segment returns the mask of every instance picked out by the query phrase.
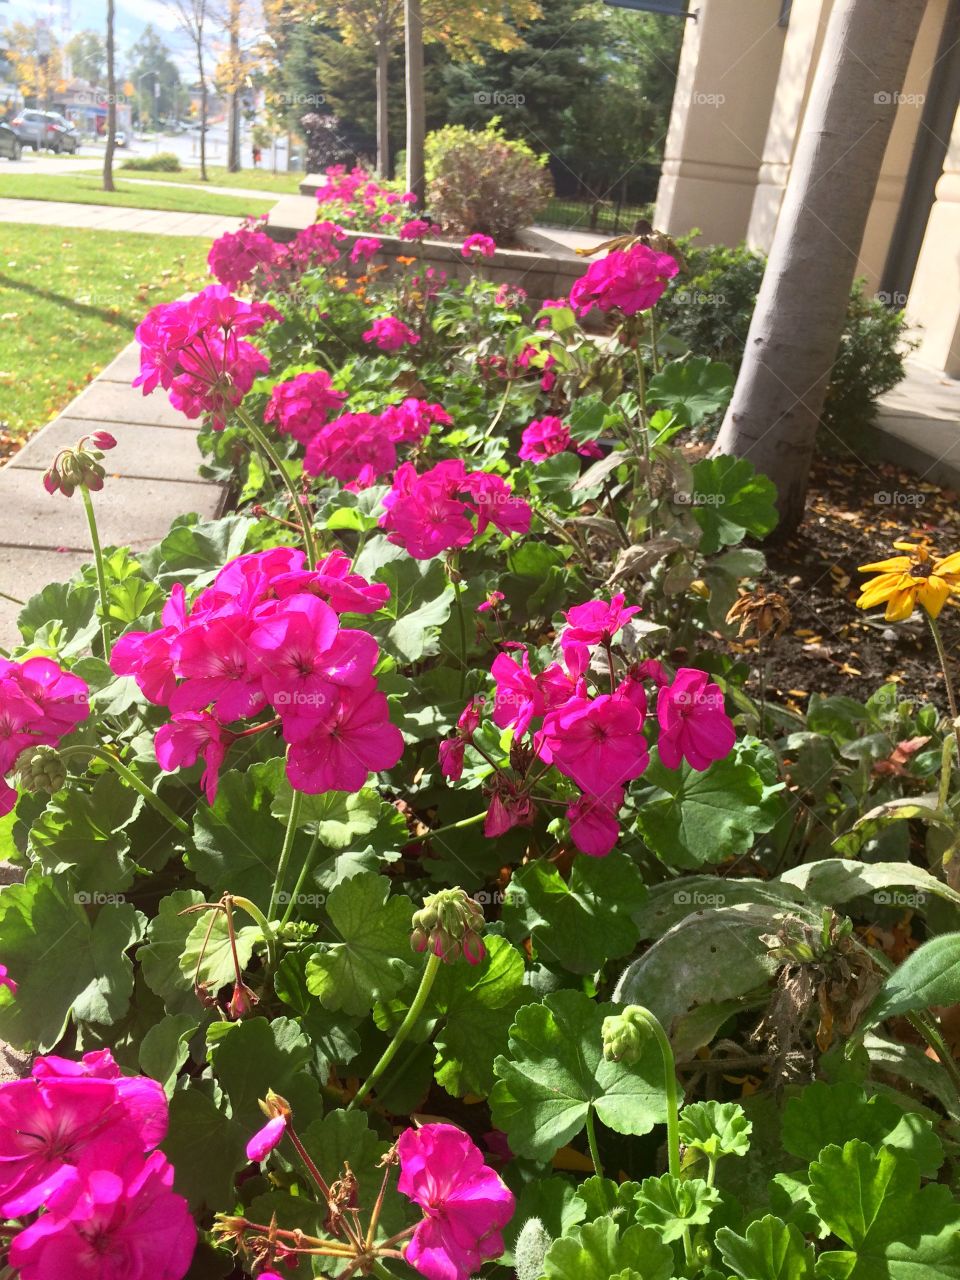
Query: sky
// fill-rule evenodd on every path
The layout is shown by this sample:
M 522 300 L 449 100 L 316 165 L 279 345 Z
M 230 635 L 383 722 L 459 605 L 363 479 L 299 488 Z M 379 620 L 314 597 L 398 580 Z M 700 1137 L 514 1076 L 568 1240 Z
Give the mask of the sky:
M 184 35 L 178 30 L 175 15 L 162 0 L 116 0 L 116 47 L 122 64 L 126 63 L 128 50 L 137 40 L 147 25 L 152 24 L 171 49 L 171 55 L 187 78 L 191 76 L 194 63 L 189 45 Z M 0 13 L 10 23 L 18 20 L 30 23 L 38 19 L 48 21 L 59 39 L 62 32 L 62 18 L 63 0 L 0 0 Z M 106 8 L 105 0 L 69 0 L 71 33 L 88 28 L 104 33 Z

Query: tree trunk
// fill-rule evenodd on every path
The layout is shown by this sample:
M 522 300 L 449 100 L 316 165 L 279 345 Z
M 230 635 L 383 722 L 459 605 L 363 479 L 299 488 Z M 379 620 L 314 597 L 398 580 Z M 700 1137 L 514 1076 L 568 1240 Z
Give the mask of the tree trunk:
M 198 43 L 198 68 L 200 77 L 201 97 L 200 164 L 200 175 L 202 181 L 208 181 L 206 162 L 206 135 L 208 108 L 207 88 L 205 80 L 202 45 Z
M 239 36 L 240 16 L 240 7 L 239 0 L 231 0 L 229 12 L 229 31 L 231 82 L 231 89 L 229 98 L 228 145 L 227 167 L 229 172 L 234 173 L 241 170 L 240 143 L 240 86 L 239 82 L 240 56 Z
M 389 178 L 389 151 L 389 60 L 390 54 L 389 41 L 382 22 L 377 38 L 376 62 L 376 121 L 377 155 L 376 164 L 377 176 L 383 179 Z
M 112 192 L 116 189 L 113 178 L 113 159 L 116 137 L 116 77 L 115 54 L 115 7 L 114 0 L 107 0 L 106 21 L 106 49 L 108 102 L 107 107 L 107 135 L 102 178 L 103 191 Z
M 898 104 L 898 99 L 927 0 L 835 0 L 769 257 L 747 339 L 745 354 L 731 403 L 712 453 L 747 458 L 777 485 L 781 532 L 790 532 L 802 518 L 817 429 L 842 330 L 859 251 Z
M 420 210 L 424 207 L 426 185 L 424 148 L 425 138 L 425 105 L 423 35 L 421 0 L 405 0 L 406 101 L 407 126 L 406 161 L 407 168 L 406 181 L 407 189 L 418 197 Z

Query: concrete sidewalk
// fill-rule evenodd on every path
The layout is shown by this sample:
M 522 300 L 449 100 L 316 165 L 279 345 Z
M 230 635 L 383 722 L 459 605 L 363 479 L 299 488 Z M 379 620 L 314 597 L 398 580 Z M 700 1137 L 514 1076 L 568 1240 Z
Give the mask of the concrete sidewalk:
M 236 217 L 64 202 L 32 200 L 16 198 L 0 198 L 0 223 L 15 223 L 117 232 L 144 232 L 168 236 L 193 236 L 213 239 L 239 228 L 242 220 Z
M 283 193 L 260 189 L 214 185 L 201 181 L 198 176 L 194 182 L 179 182 L 143 176 L 145 171 L 125 171 L 121 169 L 114 175 L 116 180 L 151 187 L 161 187 L 177 190 L 191 190 L 205 193 L 239 197 L 244 197 L 267 201 L 271 198 L 278 201 Z M 57 176 L 72 177 L 91 177 L 99 171 L 88 169 L 84 171 L 75 171 Z
M 914 471 L 919 479 L 960 490 L 960 381 L 908 359 L 904 381 L 881 398 L 875 420 L 875 443 L 880 457 Z
M 0 471 L 0 592 L 24 601 L 51 582 L 68 579 L 83 564 L 90 561 L 92 549 L 81 498 L 46 494 L 41 478 L 58 451 L 97 429 L 107 429 L 119 442 L 105 457 L 107 477 L 103 491 L 93 495 L 101 541 L 106 546 L 128 545 L 141 552 L 162 539 L 177 516 L 195 511 L 203 520 L 217 516 L 223 499 L 223 487 L 198 478 L 200 456 L 196 443 L 198 425 L 174 410 L 161 390 L 147 397 L 129 385 L 139 368 L 139 347 L 133 342 L 55 419 L 29 441 Z M 0 646 L 8 648 L 19 640 L 16 619 L 22 606 L 0 597 Z

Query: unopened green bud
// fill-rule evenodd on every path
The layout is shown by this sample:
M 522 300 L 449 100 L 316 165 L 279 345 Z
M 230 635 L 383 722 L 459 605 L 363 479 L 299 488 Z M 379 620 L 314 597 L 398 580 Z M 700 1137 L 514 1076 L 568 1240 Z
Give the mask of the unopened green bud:
M 25 790 L 33 792 L 43 791 L 53 795 L 65 785 L 67 774 L 66 767 L 57 749 L 51 746 L 41 744 L 26 750 L 21 754 L 17 762 L 17 773 L 20 786 Z
M 481 936 L 485 921 L 482 909 L 462 888 L 442 889 L 424 899 L 423 907 L 414 914 L 412 921 L 411 945 L 416 952 L 430 951 L 447 963 L 453 963 L 462 956 L 471 964 L 478 964 L 484 959 L 485 951 Z
M 638 1061 L 649 1030 L 644 1013 L 638 1006 L 626 1006 L 620 1014 L 609 1016 L 604 1019 L 602 1026 L 602 1041 L 604 1058 L 608 1061 L 623 1062 L 630 1066 Z

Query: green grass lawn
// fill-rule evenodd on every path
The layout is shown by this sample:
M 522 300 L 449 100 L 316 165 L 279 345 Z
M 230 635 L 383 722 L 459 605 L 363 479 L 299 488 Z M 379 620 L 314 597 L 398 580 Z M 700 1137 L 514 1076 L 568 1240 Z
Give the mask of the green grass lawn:
M 99 176 L 83 176 L 35 174 L 12 174 L 0 172 L 0 197 L 131 207 L 180 212 L 189 212 L 242 217 L 248 214 L 257 215 L 269 211 L 274 202 L 268 198 L 261 200 L 252 197 L 220 195 L 189 186 L 181 190 L 135 183 L 127 180 L 117 181 L 117 191 L 110 193 L 102 191 Z
M 302 174 L 298 172 L 279 173 L 275 175 L 268 169 L 258 169 L 246 168 L 237 173 L 231 173 L 224 167 L 208 165 L 207 170 L 210 184 L 216 186 L 237 187 L 279 194 L 298 194 Z M 204 187 L 200 180 L 198 167 L 192 167 L 173 173 L 121 169 L 120 174 L 124 181 L 149 180 L 187 184 L 195 184 L 199 190 Z
M 4 435 L 24 436 L 50 419 L 133 338 L 134 329 L 151 306 L 203 285 L 209 241 L 202 239 L 4 224 L 0 257 L 0 454 Z

